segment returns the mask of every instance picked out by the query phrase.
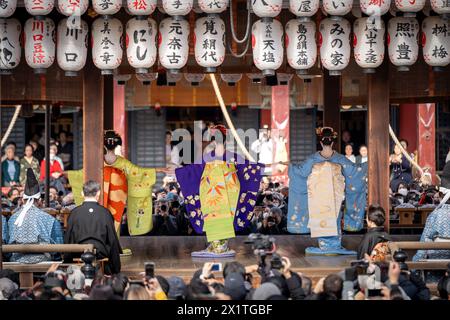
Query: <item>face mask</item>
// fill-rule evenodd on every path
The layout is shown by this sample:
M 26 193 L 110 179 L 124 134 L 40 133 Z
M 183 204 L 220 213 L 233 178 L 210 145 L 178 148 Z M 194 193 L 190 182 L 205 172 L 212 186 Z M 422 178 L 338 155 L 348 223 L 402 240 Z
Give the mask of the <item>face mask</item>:
M 399 190 L 398 188 L 398 193 L 404 196 L 407 196 L 408 192 L 409 191 L 405 188 L 400 188 Z
M 54 154 L 50 154 L 50 160 L 54 160 L 55 159 L 55 155 Z

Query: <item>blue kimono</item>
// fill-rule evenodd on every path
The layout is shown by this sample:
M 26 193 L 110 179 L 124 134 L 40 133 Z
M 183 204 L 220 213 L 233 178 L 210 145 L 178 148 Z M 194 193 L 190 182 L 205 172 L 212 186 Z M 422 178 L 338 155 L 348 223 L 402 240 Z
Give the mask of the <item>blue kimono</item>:
M 21 210 L 20 210 L 11 216 L 8 222 L 8 233 L 7 244 L 63 244 L 64 241 L 61 223 L 53 217 L 33 205 L 27 212 L 22 225 L 20 226 L 15 225 L 15 221 L 19 217 Z M 10 260 L 12 262 L 27 263 L 29 264 L 52 260 L 50 254 L 31 254 L 13 253 Z
M 359 165 L 354 164 L 343 155 L 336 153 L 329 159 L 322 157 L 318 151 L 301 163 L 296 165 L 290 165 L 289 170 L 290 185 L 289 190 L 288 221 L 288 229 L 289 233 L 306 234 L 310 232 L 308 225 L 309 220 L 308 197 L 308 187 L 307 182 L 314 166 L 316 164 L 326 161 L 340 165 L 345 179 L 345 213 L 340 212 L 336 220 L 338 233 L 336 236 L 324 237 L 318 238 L 319 248 L 307 248 L 305 253 L 318 254 L 356 254 L 355 252 L 343 249 L 341 245 L 341 228 L 340 224 L 343 213 L 344 215 L 344 230 L 351 231 L 360 231 L 363 227 L 366 203 L 366 191 L 367 187 L 366 180 L 368 164 L 364 163 Z
M 2 215 L 1 217 L 2 221 L 2 238 L 1 240 L 5 243 L 6 243 L 8 238 L 7 231 L 7 222 L 6 218 Z

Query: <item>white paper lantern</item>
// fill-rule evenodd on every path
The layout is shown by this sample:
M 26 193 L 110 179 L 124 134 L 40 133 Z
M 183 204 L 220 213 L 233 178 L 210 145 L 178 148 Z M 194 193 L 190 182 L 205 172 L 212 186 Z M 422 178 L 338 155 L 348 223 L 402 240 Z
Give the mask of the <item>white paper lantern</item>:
M 76 76 L 78 71 L 80 71 L 85 65 L 87 56 L 88 44 L 88 24 L 84 21 L 80 19 L 79 24 L 75 25 L 72 19 L 68 18 L 59 21 L 57 33 L 57 62 L 61 69 L 65 71 L 65 76 Z
M 92 25 L 92 58 L 96 67 L 102 70 L 102 74 L 113 74 L 114 69 L 118 68 L 122 61 L 122 57 L 123 53 L 122 46 L 123 29 L 122 24 L 118 19 L 105 16 L 96 19 Z
M 22 29 L 20 22 L 16 19 L 0 19 L 0 74 L 10 74 L 11 70 L 17 67 L 20 62 L 21 56 L 21 50 L 20 37 Z
M 421 11 L 424 7 L 426 2 L 426 0 L 395 0 L 395 6 L 402 12 L 407 13 L 403 15 L 405 16 L 403 17 L 414 17 L 416 12 L 417 12 Z
M 277 16 L 281 12 L 283 0 L 252 0 L 251 2 L 253 11 L 258 17 L 263 18 L 268 17 L 272 18 Z
M 351 50 L 350 45 L 350 39 L 351 27 L 349 22 L 345 19 L 343 19 L 336 21 L 330 18 L 328 18 L 321 21 L 319 29 L 319 39 L 321 62 L 324 67 L 329 70 L 330 75 L 340 75 L 342 70 L 346 68 L 349 63 Z
M 137 19 L 136 17 L 129 20 L 126 27 L 126 44 L 128 61 L 132 67 L 136 69 L 136 73 L 148 73 L 148 69 L 152 67 L 156 61 L 157 55 L 156 40 L 157 42 L 157 24 L 152 18 L 144 19 Z
M 176 73 L 170 72 L 166 74 L 167 80 L 167 84 L 170 86 L 175 86 L 177 82 L 178 82 L 183 78 L 183 74 L 181 73 Z
M 227 83 L 229 86 L 233 86 L 242 79 L 242 74 L 225 74 L 221 73 L 221 77 L 222 81 L 227 82 Z
M 437 16 L 432 16 L 424 19 L 422 23 L 422 36 L 423 56 L 425 61 L 428 65 L 432 66 L 435 71 L 440 71 L 444 67 L 450 64 L 450 23 Z
M 431 6 L 434 12 L 435 12 L 439 14 L 448 19 L 450 15 L 450 2 L 447 0 L 431 0 Z
M 380 16 L 385 14 L 389 11 L 391 4 L 391 0 L 360 0 L 360 7 L 362 12 L 369 16 Z
M 169 72 L 176 73 L 187 64 L 189 52 L 189 47 L 188 40 L 190 31 L 189 24 L 186 20 L 170 17 L 161 21 L 159 31 L 159 38 L 158 42 L 159 54 L 159 60 L 162 66 L 168 70 Z
M 71 16 L 73 15 L 80 16 L 85 13 L 87 9 L 89 6 L 89 0 L 58 0 L 58 8 L 61 13 L 67 16 Z
M 229 0 L 198 0 L 198 4 L 201 10 L 206 13 L 220 13 L 226 10 L 228 6 Z
M 353 0 L 323 0 L 323 8 L 326 13 L 331 16 L 335 16 L 332 18 L 337 19 L 338 16 L 343 16 L 349 13 L 352 9 L 353 4 Z
M 15 12 L 17 5 L 17 0 L 3 0 L 1 1 L 0 10 L 0 18 L 7 18 L 11 16 Z
M 43 16 L 48 14 L 53 10 L 54 6 L 54 0 L 24 0 L 24 4 L 27 11 L 30 15 L 39 16 Z
M 162 0 L 162 5 L 164 10 L 166 14 L 173 16 L 184 16 L 186 15 L 192 10 L 193 6 L 193 0 Z
M 353 35 L 354 57 L 357 64 L 364 69 L 364 73 L 373 73 L 377 67 L 382 64 L 385 54 L 384 38 L 385 32 L 385 26 L 383 21 L 381 20 L 377 22 L 369 18 L 365 17 L 363 18 L 359 18 L 354 22 Z
M 197 19 L 194 30 L 195 34 L 194 41 L 195 45 L 194 49 L 196 62 L 201 66 L 205 68 L 205 72 L 210 73 L 215 72 L 217 67 L 221 65 L 225 58 L 225 24 L 221 18 L 217 15 L 209 15 L 205 17 Z
M 56 32 L 54 22 L 48 18 L 41 19 L 35 18 L 31 18 L 26 21 L 24 29 L 24 36 L 25 56 L 27 64 L 32 68 L 36 74 L 42 74 L 46 73 L 46 69 L 52 65 L 55 59 L 55 42 Z
M 155 10 L 157 5 L 157 0 L 127 0 L 127 7 L 131 15 L 148 15 L 152 14 Z
M 93 7 L 94 11 L 101 15 L 112 15 L 118 12 L 119 12 L 120 9 L 122 5 L 122 0 L 92 0 Z
M 419 46 L 418 48 L 418 42 L 419 26 L 418 21 L 414 18 L 400 17 L 396 17 L 389 20 L 388 25 L 388 52 L 390 60 L 397 68 L 400 71 L 408 71 L 410 66 L 417 62 Z
M 187 82 L 188 81 L 191 85 L 192 86 L 199 86 L 199 85 L 205 78 L 205 74 L 201 73 L 185 73 L 184 76 Z
M 253 61 L 255 65 L 265 76 L 274 75 L 276 70 L 280 67 L 283 61 L 284 50 L 283 45 L 283 28 L 281 24 L 278 20 L 266 20 L 260 19 L 253 24 L 252 29 L 252 37 Z
M 286 25 L 286 32 L 285 39 L 287 58 L 288 63 L 293 69 L 297 70 L 297 74 L 306 74 L 308 69 L 309 69 L 315 65 L 317 57 L 316 30 L 316 26 L 314 21 L 305 21 L 303 22 L 298 19 L 291 19 Z
M 301 21 L 309 20 L 318 10 L 320 6 L 320 1 L 318 0 L 290 0 L 289 3 L 289 10 L 298 17 L 302 17 L 300 18 L 305 19 Z

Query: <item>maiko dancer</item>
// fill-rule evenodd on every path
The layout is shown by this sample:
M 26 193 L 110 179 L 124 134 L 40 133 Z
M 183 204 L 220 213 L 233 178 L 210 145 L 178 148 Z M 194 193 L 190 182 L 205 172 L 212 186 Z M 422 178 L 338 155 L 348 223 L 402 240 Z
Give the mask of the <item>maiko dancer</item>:
M 299 165 L 290 165 L 289 172 L 290 184 L 288 218 L 288 231 L 292 233 L 305 234 L 310 232 L 312 238 L 318 238 L 319 247 L 310 247 L 306 249 L 306 254 L 329 255 L 352 255 L 357 253 L 341 247 L 341 225 L 342 215 L 344 215 L 344 224 L 343 229 L 349 231 L 357 231 L 362 230 L 366 203 L 366 188 L 367 162 L 357 166 L 344 156 L 334 151 L 333 148 L 337 135 L 332 128 L 326 127 L 317 130 L 322 150 L 312 155 Z M 345 196 L 345 211 L 341 212 L 341 205 Z
M 176 176 L 186 202 L 186 207 L 192 225 L 195 231 L 200 234 L 205 231 L 209 245 L 205 250 L 191 253 L 192 257 L 211 258 L 221 258 L 235 256 L 235 251 L 228 248 L 228 239 L 235 237 L 235 231 L 243 230 L 251 221 L 264 165 L 257 163 L 251 163 L 237 155 L 226 150 L 224 143 L 227 131 L 224 126 L 218 125 L 209 130 L 216 138 L 212 143 L 214 150 L 203 157 L 201 164 L 191 164 L 175 170 Z

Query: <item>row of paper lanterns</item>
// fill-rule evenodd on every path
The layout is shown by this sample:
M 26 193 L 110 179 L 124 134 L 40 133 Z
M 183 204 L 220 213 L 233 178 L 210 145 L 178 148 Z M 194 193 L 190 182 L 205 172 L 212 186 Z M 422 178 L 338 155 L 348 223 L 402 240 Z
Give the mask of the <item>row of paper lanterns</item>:
M 251 5 L 254 13 L 261 18 L 273 18 L 280 14 L 282 7 L 283 0 L 252 0 Z M 289 0 L 289 10 L 298 17 L 311 17 L 319 10 L 320 0 Z M 162 7 L 165 13 L 172 16 L 185 16 L 193 9 L 194 0 L 162 0 Z M 81 15 L 86 11 L 89 5 L 89 0 L 57 0 L 57 9 L 66 16 Z M 323 0 L 323 11 L 332 16 L 344 16 L 352 10 L 354 0 Z M 360 8 L 363 13 L 369 15 L 383 15 L 389 10 L 392 0 L 360 0 Z M 133 15 L 151 15 L 157 7 L 157 0 L 127 0 L 127 9 Z M 32 15 L 40 16 L 49 14 L 55 6 L 55 0 L 24 0 L 26 10 Z M 118 12 L 122 5 L 122 0 L 92 0 L 94 10 L 101 15 L 112 15 Z M 199 8 L 205 13 L 220 13 L 226 10 L 229 4 L 229 0 L 198 0 Z M 410 15 L 420 11 L 424 8 L 426 0 L 395 0 L 395 5 L 398 10 Z M 0 17 L 10 17 L 15 11 L 17 4 L 17 0 L 3 0 L 0 9 Z M 436 13 L 446 15 L 450 14 L 450 7 L 447 0 L 431 0 L 431 7 Z
M 317 35 L 315 22 L 296 19 L 290 20 L 285 27 L 285 35 L 281 23 L 274 19 L 260 19 L 253 24 L 252 33 L 253 63 L 265 75 L 273 75 L 283 62 L 285 46 L 288 64 L 300 74 L 305 73 L 316 63 L 318 46 L 320 50 L 321 64 L 333 74 L 339 74 L 349 63 L 351 56 L 351 24 L 345 19 L 335 20 L 328 18 L 321 21 Z M 59 66 L 70 75 L 80 71 L 85 65 L 88 47 L 88 24 L 80 19 L 64 18 L 59 24 L 56 32 L 54 23 L 51 19 L 34 17 L 27 20 L 23 31 L 26 63 L 38 73 L 43 72 L 52 65 L 56 57 Z M 161 21 L 158 34 L 156 22 L 150 18 L 141 19 L 134 17 L 126 24 L 126 52 L 129 64 L 139 73 L 146 73 L 157 61 L 170 72 L 176 73 L 186 65 L 189 54 L 189 24 L 186 20 L 169 17 Z M 358 18 L 353 24 L 353 37 L 354 57 L 357 64 L 368 71 L 372 71 L 383 62 L 386 42 L 390 61 L 401 70 L 406 70 L 417 61 L 419 53 L 419 23 L 415 18 L 396 17 L 389 20 L 387 28 L 387 41 L 385 41 L 385 28 L 383 20 L 367 18 Z M 123 49 L 123 25 L 117 18 L 102 16 L 93 21 L 91 42 L 93 63 L 105 74 L 111 74 L 122 63 Z M 194 32 L 194 49 L 196 62 L 208 72 L 214 72 L 225 60 L 225 24 L 219 16 L 209 15 L 196 20 Z M 424 18 L 422 25 L 422 36 L 423 56 L 426 63 L 434 67 L 446 67 L 450 62 L 450 23 L 437 16 Z M 23 28 L 17 19 L 0 19 L 0 69 L 4 71 L 13 69 L 19 64 L 21 56 L 20 36 Z

